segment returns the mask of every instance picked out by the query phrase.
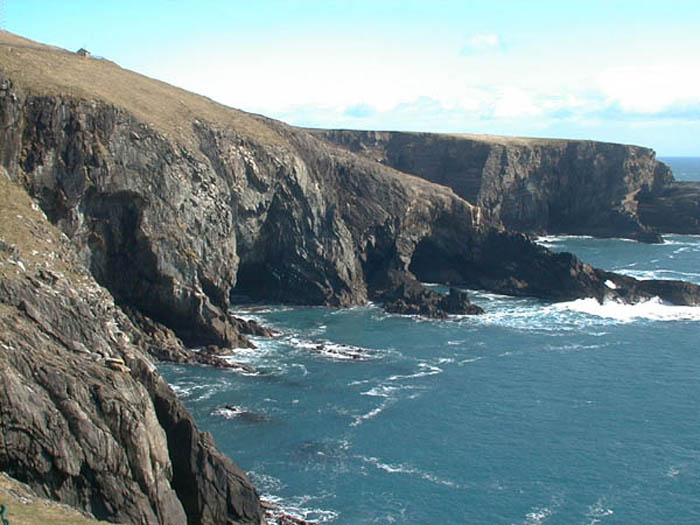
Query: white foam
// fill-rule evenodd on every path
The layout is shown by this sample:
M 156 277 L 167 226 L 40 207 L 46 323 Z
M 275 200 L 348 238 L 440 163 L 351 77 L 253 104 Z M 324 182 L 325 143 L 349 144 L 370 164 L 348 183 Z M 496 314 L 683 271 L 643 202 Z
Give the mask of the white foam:
M 426 363 L 419 363 L 419 367 L 421 370 L 413 374 L 405 375 L 393 375 L 388 378 L 389 381 L 397 381 L 403 379 L 414 379 L 419 378 L 426 377 L 439 374 L 443 372 L 442 368 Z
M 366 384 L 370 383 L 371 380 L 367 379 L 363 380 L 355 380 L 349 383 L 348 382 L 348 386 L 354 386 L 359 385 Z
M 199 401 L 208 399 L 215 393 L 227 387 L 229 383 L 218 384 L 196 384 L 172 383 L 170 385 L 178 398 L 183 399 L 189 398 L 198 393 L 199 395 L 192 400 Z
M 652 279 L 663 280 L 685 280 L 697 282 L 700 282 L 700 273 L 671 270 L 666 269 L 646 270 L 634 270 L 627 267 L 614 270 L 617 272 L 640 280 L 648 280 Z
M 435 484 L 446 486 L 454 488 L 458 488 L 458 485 L 452 481 L 443 479 L 433 474 L 413 467 L 409 465 L 401 464 L 390 464 L 381 462 L 377 457 L 370 457 L 360 456 L 360 459 L 367 463 L 371 464 L 378 469 L 391 474 L 400 474 L 413 475 Z
M 251 341 L 257 346 L 253 349 L 243 349 L 237 350 L 236 354 L 231 359 L 235 362 L 247 365 L 256 371 L 252 372 L 242 370 L 241 375 L 251 375 L 255 376 L 263 373 L 268 373 L 281 374 L 286 372 L 291 365 L 284 362 L 280 362 L 280 357 L 284 355 L 282 341 L 278 338 L 250 337 Z
M 587 517 L 590 518 L 589 525 L 599 524 L 603 519 L 611 516 L 615 513 L 612 508 L 608 508 L 602 498 L 597 500 L 595 504 L 591 505 L 588 510 Z
M 260 489 L 267 492 L 272 491 L 279 491 L 286 487 L 279 478 L 266 474 L 253 471 L 248 471 L 248 475 L 256 486 Z
M 662 302 L 659 298 L 654 298 L 631 305 L 612 301 L 606 301 L 602 304 L 592 297 L 553 305 L 549 308 L 563 312 L 575 312 L 626 323 L 641 319 L 657 321 L 700 320 L 700 308 L 696 307 L 670 305 Z
M 548 243 L 563 242 L 568 240 L 583 239 L 594 239 L 594 237 L 586 235 L 543 235 L 545 236 L 540 236 L 534 239 L 536 243 L 545 244 L 543 243 Z
M 600 349 L 605 347 L 604 345 L 596 344 L 590 344 L 572 343 L 570 344 L 566 344 L 561 346 L 549 345 L 546 347 L 548 350 L 561 352 L 565 353 L 570 352 L 593 350 Z
M 270 523 L 291 523 L 288 517 L 305 522 L 314 523 L 326 523 L 334 521 L 341 515 L 338 512 L 305 506 L 310 502 L 322 498 L 305 495 L 292 498 L 284 498 L 271 494 L 261 494 L 261 500 L 265 505 L 265 516 Z
M 391 395 L 401 388 L 397 386 L 385 385 L 379 385 L 374 387 L 367 391 L 361 393 L 361 395 L 375 397 L 379 397 L 388 398 L 393 396 Z
M 394 404 L 396 400 L 392 399 L 387 399 L 384 401 L 380 405 L 369 412 L 359 416 L 355 416 L 354 421 L 349 426 L 355 427 L 360 425 L 364 422 L 375 418 L 389 406 Z
M 524 523 L 528 525 L 534 525 L 541 524 L 550 517 L 551 517 L 554 511 L 548 507 L 541 507 L 532 510 L 526 515 Z
M 466 364 L 468 364 L 480 361 L 481 360 L 485 358 L 483 356 L 479 356 L 474 358 L 469 358 L 462 360 L 458 363 L 459 366 L 463 366 Z
M 315 341 L 294 336 L 289 336 L 284 339 L 297 349 L 314 352 L 314 353 L 324 357 L 336 360 L 366 360 L 372 357 L 373 351 L 362 347 L 332 342 L 325 340 L 319 340 Z
M 700 240 L 700 235 L 689 235 L 671 234 L 669 235 L 664 235 L 664 245 L 677 245 L 686 246 L 697 247 Z
M 213 415 L 222 417 L 226 419 L 232 419 L 240 417 L 248 413 L 246 410 L 238 406 L 229 405 L 225 407 L 221 407 L 213 411 L 212 414 Z
M 290 364 L 291 368 L 296 368 L 300 370 L 303 376 L 307 376 L 309 374 L 308 370 L 305 365 L 296 363 L 294 363 Z
M 182 399 L 190 396 L 190 390 L 189 388 L 178 385 L 179 384 L 170 383 L 170 386 L 178 398 Z

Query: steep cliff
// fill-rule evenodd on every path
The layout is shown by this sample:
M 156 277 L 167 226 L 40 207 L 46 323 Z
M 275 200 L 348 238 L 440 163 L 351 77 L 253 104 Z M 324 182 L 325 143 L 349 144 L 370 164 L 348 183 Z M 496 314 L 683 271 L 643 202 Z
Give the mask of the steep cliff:
M 700 234 L 700 182 L 673 181 L 651 191 L 640 192 L 639 199 L 639 216 L 644 223 L 649 225 L 664 233 Z
M 669 168 L 657 160 L 653 151 L 642 147 L 589 141 L 515 138 L 469 135 L 331 130 L 308 130 L 315 135 L 401 171 L 412 174 L 451 188 L 461 197 L 480 206 L 493 218 L 501 221 L 507 228 L 535 234 L 585 234 L 604 237 L 628 237 L 645 241 L 660 241 L 659 235 L 639 217 L 637 196 L 641 190 L 656 190 L 671 182 L 672 176 Z
M 654 186 L 669 175 L 645 150 L 583 143 L 579 146 L 597 167 L 601 181 L 580 171 L 550 196 L 516 199 L 517 194 L 539 180 L 539 171 L 521 172 L 516 155 L 530 155 L 551 168 L 546 183 L 551 184 L 560 166 L 575 162 L 565 141 L 551 143 L 564 160 L 552 161 L 542 149 L 483 143 L 485 164 L 504 166 L 505 179 L 476 177 L 459 193 L 484 206 L 473 205 L 449 188 L 407 174 L 333 144 L 306 131 L 218 105 L 212 101 L 122 69 L 109 61 L 83 57 L 0 32 L 0 159 L 3 220 L 0 250 L 0 380 L 0 468 L 49 496 L 91 511 L 99 518 L 144 523 L 231 523 L 260 521 L 260 502 L 242 472 L 217 451 L 210 437 L 197 431 L 192 419 L 159 376 L 146 353 L 166 359 L 215 361 L 217 357 L 189 351 L 185 346 L 244 346 L 246 333 L 265 333 L 260 327 L 229 315 L 232 298 L 346 306 L 377 299 L 391 311 L 437 315 L 480 312 L 457 288 L 445 298 L 419 284 L 426 280 L 557 300 L 589 296 L 633 301 L 654 295 L 681 304 L 700 304 L 700 288 L 680 282 L 638 281 L 592 268 L 569 254 L 553 254 L 522 234 L 505 231 L 501 224 L 532 224 L 532 231 L 566 231 L 556 202 L 567 209 L 590 208 L 635 222 L 632 196 L 643 184 Z M 611 175 L 619 164 L 630 169 L 629 180 L 622 185 Z
M 99 519 L 140 524 L 178 524 L 260 523 L 261 511 L 257 495 L 243 472 L 217 450 L 210 436 L 197 431 L 195 423 L 156 370 L 143 348 L 161 343 L 141 331 L 118 309 L 108 291 L 98 285 L 77 259 L 67 238 L 48 222 L 36 204 L 0 170 L 0 372 L 0 470 L 32 486 L 40 494 L 90 512 Z
M 247 344 L 240 332 L 249 328 L 227 314 L 231 294 L 267 300 L 342 306 L 361 303 L 369 298 L 396 303 L 398 287 L 407 292 L 402 299 L 408 311 L 439 302 L 429 291 L 414 294 L 417 279 L 431 272 L 423 262 L 432 250 L 444 283 L 477 285 L 494 290 L 558 299 L 609 294 L 602 282 L 576 260 L 531 247 L 528 241 L 502 231 L 502 218 L 531 216 L 531 207 L 516 201 L 490 205 L 488 215 L 449 189 L 400 172 L 281 123 L 227 108 L 198 96 L 124 70 L 111 63 L 20 40 L 5 34 L 0 75 L 1 164 L 36 197 L 50 219 L 71 238 L 83 261 L 120 302 L 169 327 L 188 344 L 232 346 Z M 633 163 L 637 150 L 619 148 L 627 164 Z M 652 175 L 630 174 L 640 185 Z M 599 187 L 601 182 L 585 180 L 579 184 Z M 491 189 L 492 199 L 501 198 L 499 189 Z M 470 310 L 463 300 L 457 311 Z M 611 171 L 602 157 L 600 169 Z M 661 168 L 652 176 L 664 178 Z M 562 190 L 560 198 L 572 198 Z

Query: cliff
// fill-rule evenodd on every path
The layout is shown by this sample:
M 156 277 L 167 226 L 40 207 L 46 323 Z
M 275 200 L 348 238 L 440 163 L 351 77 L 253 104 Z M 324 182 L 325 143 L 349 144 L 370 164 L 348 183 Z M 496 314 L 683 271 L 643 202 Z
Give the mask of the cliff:
M 87 511 L 102 520 L 143 524 L 176 524 L 260 523 L 261 511 L 257 495 L 243 472 L 217 450 L 210 436 L 197 431 L 194 421 L 156 370 L 143 348 L 162 343 L 139 330 L 116 306 L 108 291 L 98 285 L 77 259 L 67 238 L 48 222 L 38 206 L 0 170 L 0 364 L 0 469 L 37 490 L 40 494 Z
M 503 227 L 504 217 L 525 215 L 529 206 L 503 201 L 498 212 L 470 203 L 451 189 L 402 172 L 283 123 L 238 111 L 123 69 L 106 60 L 88 58 L 0 32 L 0 163 L 7 171 L 2 187 L 8 227 L 3 230 L 3 278 L 0 288 L 2 381 L 12 387 L 2 392 L 0 468 L 49 496 L 89 510 L 100 519 L 153 523 L 200 523 L 259 522 L 260 505 L 244 474 L 217 451 L 210 437 L 197 431 L 193 421 L 156 372 L 148 355 L 175 360 L 213 359 L 185 348 L 205 345 L 226 348 L 248 345 L 246 333 L 264 333 L 264 329 L 229 315 L 232 302 L 246 299 L 346 306 L 380 300 L 391 311 L 439 316 L 449 313 L 479 313 L 465 293 L 455 289 L 446 298 L 421 286 L 424 280 L 560 301 L 589 296 L 634 301 L 655 295 L 678 304 L 700 304 L 700 288 L 680 282 L 638 281 L 593 268 L 569 254 L 556 254 Z M 653 177 L 666 178 L 662 168 Z
M 652 191 L 645 191 L 641 192 L 638 199 L 639 203 L 639 217 L 645 223 L 664 233 L 695 234 L 700 234 L 700 182 L 674 181 Z
M 399 170 L 451 188 L 461 197 L 481 207 L 494 219 L 501 221 L 506 228 L 536 234 L 583 234 L 604 237 L 626 237 L 644 241 L 658 242 L 660 238 L 653 225 L 640 217 L 638 196 L 643 189 L 654 193 L 672 182 L 671 170 L 656 159 L 653 150 L 636 146 L 575 140 L 517 138 L 471 135 L 333 130 L 308 130 L 313 134 L 340 146 Z

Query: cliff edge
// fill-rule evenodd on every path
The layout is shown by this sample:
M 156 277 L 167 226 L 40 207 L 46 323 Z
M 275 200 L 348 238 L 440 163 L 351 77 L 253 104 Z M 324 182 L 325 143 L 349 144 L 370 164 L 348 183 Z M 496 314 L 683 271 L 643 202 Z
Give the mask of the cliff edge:
M 673 181 L 670 169 L 656 159 L 652 149 L 637 146 L 578 140 L 522 138 L 480 135 L 391 132 L 311 129 L 314 135 L 393 168 L 451 188 L 461 197 L 483 208 L 489 216 L 502 222 L 506 228 L 538 235 L 549 234 L 590 235 L 600 237 L 625 237 L 647 242 L 661 242 L 655 222 L 649 223 L 639 213 L 639 196 L 641 192 L 656 194 Z
M 97 518 L 138 523 L 258 523 L 262 518 L 258 497 L 243 473 L 217 450 L 210 436 L 197 430 L 190 415 L 159 376 L 149 356 L 186 361 L 194 358 L 188 347 L 235 347 L 249 345 L 246 334 L 265 332 L 261 327 L 235 318 L 228 312 L 235 301 L 259 300 L 347 307 L 375 299 L 391 311 L 436 316 L 481 311 L 456 287 L 446 298 L 420 284 L 428 281 L 561 301 L 584 297 L 633 301 L 654 296 L 679 304 L 700 304 L 700 287 L 680 282 L 635 280 L 593 268 L 570 254 L 555 254 L 503 226 L 511 216 L 523 220 L 532 206 L 515 201 L 488 206 L 466 200 L 452 189 L 400 171 L 298 128 L 219 105 L 205 98 L 120 68 L 107 60 L 85 57 L 0 32 L 0 159 L 3 202 L 0 297 L 0 378 L 6 387 L 0 393 L 0 468 L 46 495 L 92 512 Z M 649 177 L 667 177 L 662 168 Z M 498 188 L 487 194 L 501 199 Z
M 260 523 L 262 514 L 257 495 L 244 473 L 217 450 L 210 435 L 198 432 L 195 423 L 159 374 L 144 347 L 162 344 L 138 329 L 120 310 L 107 290 L 98 285 L 77 259 L 67 238 L 48 222 L 36 203 L 0 169 L 0 364 L 0 470 L 33 487 L 39 494 L 91 513 L 99 519 L 125 523 L 152 524 L 176 524 Z

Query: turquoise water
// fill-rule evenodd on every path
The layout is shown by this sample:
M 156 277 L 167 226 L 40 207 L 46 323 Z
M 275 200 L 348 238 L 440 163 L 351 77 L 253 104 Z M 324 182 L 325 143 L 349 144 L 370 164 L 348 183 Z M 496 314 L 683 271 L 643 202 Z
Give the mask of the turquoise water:
M 200 367 L 161 365 L 161 370 L 190 409 L 202 429 L 212 432 L 220 447 L 243 467 L 266 497 L 305 518 L 334 523 L 584 523 L 700 523 L 700 308 L 674 307 L 654 301 L 634 306 L 600 305 L 589 299 L 559 304 L 474 292 L 474 301 L 486 308 L 486 315 L 439 321 L 389 315 L 373 305 L 343 310 L 270 306 L 236 312 L 280 330 L 278 339 L 257 339 L 258 349 L 242 352 L 236 359 L 255 366 L 256 376 Z M 559 237 L 540 240 L 554 250 L 571 250 L 595 265 L 641 277 L 680 278 L 700 283 L 700 236 L 669 236 L 664 245 L 645 245 L 621 240 Z

